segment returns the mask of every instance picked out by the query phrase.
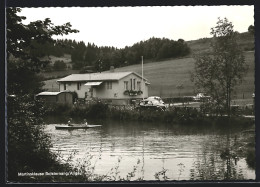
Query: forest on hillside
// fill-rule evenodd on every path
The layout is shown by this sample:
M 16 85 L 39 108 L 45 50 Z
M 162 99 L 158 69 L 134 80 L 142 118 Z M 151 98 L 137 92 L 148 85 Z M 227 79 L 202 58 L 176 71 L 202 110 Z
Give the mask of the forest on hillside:
M 157 38 L 153 37 L 145 41 L 138 42 L 131 46 L 127 46 L 124 48 L 120 49 L 108 46 L 98 46 L 93 43 L 86 43 L 82 41 L 78 42 L 70 39 L 58 40 L 55 44 L 47 42 L 43 44 L 35 42 L 32 42 L 32 46 L 28 50 L 31 56 L 40 57 L 50 57 L 48 56 L 62 57 L 67 54 L 71 60 L 69 64 L 61 60 L 56 60 L 52 65 L 47 59 L 45 71 L 56 71 L 68 69 L 80 70 L 81 73 L 96 72 L 106 71 L 112 66 L 116 68 L 137 64 L 141 62 L 141 56 L 143 56 L 146 61 L 160 61 L 166 59 L 183 57 L 191 54 L 204 53 L 210 53 L 212 38 L 203 38 L 192 41 L 184 41 L 183 39 L 179 39 L 176 41 L 165 38 Z M 237 33 L 237 39 L 241 49 L 247 51 L 254 50 L 254 26 L 250 25 L 248 28 L 248 32 L 242 33 Z
M 130 47 L 126 46 L 126 47 L 122 49 L 118 49 L 114 47 L 99 47 L 94 44 L 89 43 L 85 44 L 83 41 L 77 42 L 74 40 L 58 40 L 57 44 L 50 43 L 40 44 L 35 42 L 30 50 L 31 55 L 36 56 L 42 57 L 47 54 L 47 56 L 54 55 L 52 56 L 60 57 L 66 54 L 71 54 L 71 59 L 72 69 L 80 69 L 84 72 L 95 71 L 103 71 L 108 70 L 112 65 L 116 68 L 130 65 L 140 63 L 142 55 L 146 60 L 159 60 L 169 58 L 173 58 L 185 56 L 190 54 L 190 49 L 187 44 L 182 38 L 176 41 L 164 38 L 154 38 L 154 37 L 147 40 L 136 43 Z M 65 68 L 66 66 L 63 62 L 58 61 L 53 65 L 56 70 Z

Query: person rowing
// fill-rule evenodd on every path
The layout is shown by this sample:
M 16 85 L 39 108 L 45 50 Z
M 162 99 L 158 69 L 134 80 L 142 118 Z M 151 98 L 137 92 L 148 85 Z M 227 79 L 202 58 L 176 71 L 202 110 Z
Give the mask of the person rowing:
M 87 126 L 88 126 L 87 120 L 85 118 L 84 120 L 84 125 Z
M 72 123 L 72 118 L 69 118 L 68 125 L 69 126 L 73 126 Z

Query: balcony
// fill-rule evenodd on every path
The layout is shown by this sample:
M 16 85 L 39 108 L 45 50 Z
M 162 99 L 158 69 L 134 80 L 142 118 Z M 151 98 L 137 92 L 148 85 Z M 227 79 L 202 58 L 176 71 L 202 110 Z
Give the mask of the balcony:
M 138 91 L 132 90 L 125 90 L 124 93 L 124 95 L 135 96 L 143 94 L 144 93 L 140 90 Z

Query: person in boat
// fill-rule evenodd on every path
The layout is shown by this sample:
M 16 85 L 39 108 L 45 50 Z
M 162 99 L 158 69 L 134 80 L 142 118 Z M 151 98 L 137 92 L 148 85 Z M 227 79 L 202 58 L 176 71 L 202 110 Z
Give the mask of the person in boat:
M 84 118 L 84 123 L 82 123 L 86 126 L 88 126 L 87 120 L 85 119 Z
M 68 125 L 69 126 L 73 126 L 72 123 L 72 118 L 69 118 Z

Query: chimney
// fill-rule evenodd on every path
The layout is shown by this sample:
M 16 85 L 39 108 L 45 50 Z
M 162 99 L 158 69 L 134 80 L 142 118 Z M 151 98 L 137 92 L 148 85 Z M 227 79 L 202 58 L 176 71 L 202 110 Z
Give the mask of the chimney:
M 114 66 L 110 66 L 110 72 L 114 72 Z

